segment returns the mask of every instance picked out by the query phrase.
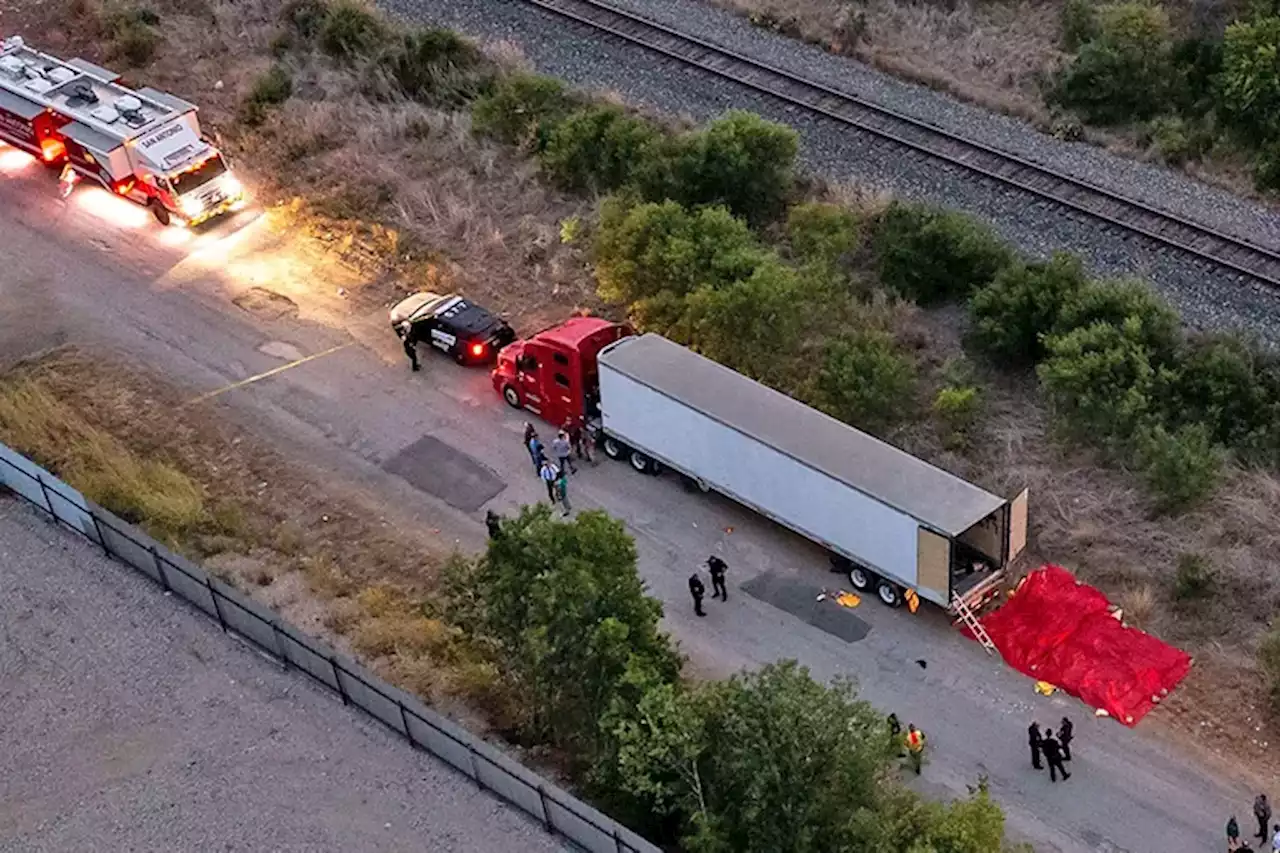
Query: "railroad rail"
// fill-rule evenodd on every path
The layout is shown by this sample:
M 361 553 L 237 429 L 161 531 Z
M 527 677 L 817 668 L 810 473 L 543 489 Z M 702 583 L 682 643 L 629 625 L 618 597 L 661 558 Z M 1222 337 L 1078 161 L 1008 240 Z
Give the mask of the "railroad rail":
M 1131 232 L 1272 287 L 1280 287 L 1280 252 L 1142 203 L 1090 183 L 962 136 L 936 125 L 799 76 L 766 63 L 597 0 L 523 0 L 536 7 L 794 105 L 848 125 L 875 136 L 1103 222 L 1112 227 Z

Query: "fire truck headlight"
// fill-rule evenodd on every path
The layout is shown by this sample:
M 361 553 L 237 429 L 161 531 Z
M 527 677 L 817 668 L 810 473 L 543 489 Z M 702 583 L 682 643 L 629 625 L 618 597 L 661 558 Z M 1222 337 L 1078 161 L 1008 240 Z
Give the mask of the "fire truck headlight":
M 203 203 L 197 198 L 186 198 L 181 200 L 181 209 L 183 214 L 189 218 L 193 218 L 201 214 L 204 209 Z
M 243 196 L 243 186 L 239 180 L 232 176 L 227 176 L 224 182 L 224 188 L 226 193 L 229 198 L 237 198 Z

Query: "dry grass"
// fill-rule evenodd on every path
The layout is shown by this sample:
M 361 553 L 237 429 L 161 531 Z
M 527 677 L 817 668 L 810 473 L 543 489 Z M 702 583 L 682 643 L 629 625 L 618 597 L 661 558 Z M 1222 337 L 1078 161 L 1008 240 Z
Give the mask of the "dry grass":
M 422 697 L 432 702 L 474 701 L 466 710 L 471 725 L 508 724 L 511 711 L 496 672 L 481 663 L 460 631 L 422 613 L 435 588 L 436 573 L 449 553 L 442 545 L 403 533 L 388 534 L 387 511 L 361 495 L 348 493 L 332 478 L 314 479 L 208 411 L 183 408 L 180 395 L 153 375 L 65 349 L 0 375 L 0 440 L 32 456 L 96 500 L 108 485 L 107 497 L 127 492 L 139 521 L 150 530 L 162 530 L 174 548 L 202 558 L 209 569 L 242 591 L 261 598 L 297 625 L 364 656 L 385 677 L 406 676 L 405 688 L 431 687 Z M 202 508 L 192 524 L 175 524 L 175 507 L 194 494 Z

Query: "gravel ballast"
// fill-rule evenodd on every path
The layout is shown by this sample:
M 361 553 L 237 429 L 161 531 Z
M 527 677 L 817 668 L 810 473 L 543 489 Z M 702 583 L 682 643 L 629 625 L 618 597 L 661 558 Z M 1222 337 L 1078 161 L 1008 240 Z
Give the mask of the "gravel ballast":
M 743 108 L 794 126 L 802 133 L 802 165 L 827 178 L 883 189 L 897 196 L 941 204 L 979 215 L 1025 252 L 1041 257 L 1060 249 L 1079 253 L 1098 276 L 1134 275 L 1150 279 L 1194 327 L 1207 329 L 1242 328 L 1273 344 L 1280 342 L 1280 294 L 1194 259 L 972 175 L 968 172 L 916 155 L 834 121 L 808 114 L 747 88 L 660 57 L 644 49 L 602 37 L 588 29 L 516 0 L 381 0 L 389 11 L 408 19 L 450 27 L 486 42 L 503 41 L 519 46 L 535 68 L 586 89 L 615 92 L 634 105 L 702 121 L 730 109 Z M 1263 209 L 1169 171 L 1131 162 L 1085 146 L 1065 144 L 1039 134 L 1013 120 L 983 112 L 923 88 L 901 83 L 844 58 L 831 56 L 794 40 L 755 30 L 734 16 L 696 0 L 624 0 L 650 16 L 689 31 L 715 40 L 741 51 L 761 55 L 755 44 L 767 44 L 769 62 L 783 66 L 780 57 L 833 68 L 826 73 L 848 75 L 846 68 L 859 68 L 859 78 L 875 82 L 886 93 L 908 92 L 917 110 L 925 105 L 1019 139 L 1022 145 L 1038 145 L 1046 152 L 1059 149 L 1096 164 L 1097 174 L 1151 175 L 1146 197 L 1167 199 L 1199 194 L 1214 201 L 1204 207 L 1237 223 L 1233 231 L 1273 236 L 1280 243 L 1280 228 Z M 732 45 L 718 28 L 722 25 L 744 42 Z M 910 103 L 892 101 L 891 106 L 905 112 L 914 111 Z M 1195 217 L 1197 210 L 1179 209 L 1184 216 Z M 1210 222 L 1225 229 L 1227 221 Z
M 340 701 L 220 632 L 216 624 L 69 532 L 54 527 L 16 499 L 0 496 L 0 749 L 6 772 L 0 775 L 0 850 L 27 853 L 62 851 L 446 851 L 486 853 L 568 850 L 540 827 L 428 754 L 421 753 Z

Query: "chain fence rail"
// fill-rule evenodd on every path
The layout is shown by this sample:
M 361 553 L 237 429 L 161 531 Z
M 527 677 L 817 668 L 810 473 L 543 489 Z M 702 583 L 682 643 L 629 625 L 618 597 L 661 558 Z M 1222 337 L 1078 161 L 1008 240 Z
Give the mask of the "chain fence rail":
M 656 846 L 422 704 L 418 699 L 378 678 L 368 670 L 282 620 L 274 611 L 252 600 L 93 502 L 30 460 L 0 443 L 0 494 L 6 488 L 51 519 L 91 541 L 113 559 L 125 563 L 218 622 L 222 629 L 245 639 L 287 668 L 298 670 L 406 739 L 411 745 L 441 759 L 493 794 L 531 816 L 548 830 L 592 853 L 662 853 Z

